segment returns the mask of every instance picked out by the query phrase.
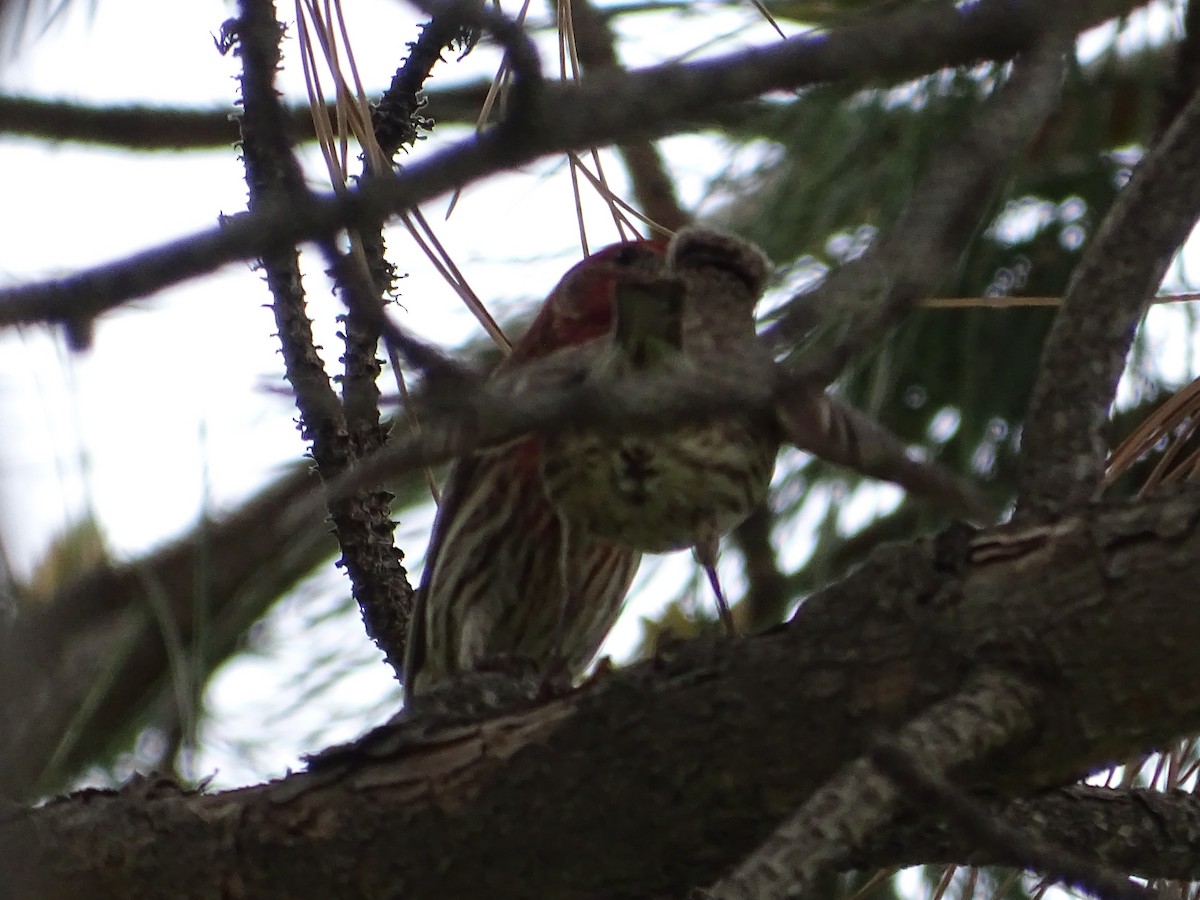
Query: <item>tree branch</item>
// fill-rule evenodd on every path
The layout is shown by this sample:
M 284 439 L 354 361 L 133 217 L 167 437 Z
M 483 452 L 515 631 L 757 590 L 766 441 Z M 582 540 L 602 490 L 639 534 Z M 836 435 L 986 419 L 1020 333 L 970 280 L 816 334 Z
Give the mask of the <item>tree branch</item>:
M 1036 705 L 1041 701 L 1040 691 L 1007 674 L 983 671 L 959 692 L 919 715 L 890 738 L 877 741 L 870 754 L 853 761 L 806 800 L 805 804 L 729 875 L 712 886 L 707 893 L 711 900 L 771 900 L 810 893 L 820 877 L 834 871 L 852 849 L 888 824 L 899 809 L 904 795 L 903 787 L 876 759 L 881 747 L 893 746 L 899 754 L 920 756 L 924 765 L 936 774 L 978 764 L 992 752 L 1027 736 L 1034 725 Z
M 494 173 L 558 152 L 671 132 L 676 123 L 710 109 L 777 90 L 834 80 L 861 83 L 912 77 L 945 66 L 971 63 L 983 59 L 1006 59 L 1032 45 L 1057 12 L 1045 4 L 982 0 L 954 11 L 940 3 L 923 4 L 817 36 L 804 36 L 687 65 L 667 64 L 624 75 L 608 74 L 576 86 L 550 86 L 540 102 L 538 118 L 517 134 L 496 130 L 459 143 L 412 165 L 396 177 L 370 181 L 346 196 L 290 199 L 226 221 L 224 225 L 68 277 L 0 291 L 0 325 L 86 319 L 133 299 L 210 271 L 234 260 L 256 257 L 343 229 L 376 221 Z M 1095 21 L 1140 4 L 1111 2 L 1088 4 L 1088 21 Z
M 1108 446 L 1105 434 L 1109 411 L 1136 329 L 1174 254 L 1191 231 L 1200 212 L 1200 169 L 1193 163 L 1200 150 L 1200 94 L 1194 95 L 1157 145 L 1150 149 L 1117 199 L 1075 269 L 1046 344 L 1023 433 L 1017 516 L 1025 520 L 1056 516 L 1093 498 L 1100 490 Z
M 1032 730 L 957 775 L 965 789 L 999 798 L 1033 794 L 1200 728 L 1192 649 L 1200 638 L 1200 606 L 1190 601 L 1200 572 L 1200 490 L 1169 497 L 1107 504 L 1046 527 L 961 531 L 878 552 L 849 578 L 811 598 L 788 626 L 751 639 L 692 642 L 663 657 L 607 675 L 562 698 L 478 716 L 397 722 L 312 769 L 275 783 L 215 795 L 191 794 L 146 781 L 112 793 L 92 792 L 3 818 L 0 829 L 6 896 L 173 897 L 236 890 L 253 897 L 368 897 L 402 886 L 406 897 L 528 897 L 530 883 L 545 897 L 631 898 L 680 893 L 729 869 L 834 776 L 848 757 L 866 753 L 875 733 L 899 729 L 959 692 L 981 671 L 1011 671 L 1041 694 Z
M 200 150 L 227 149 L 239 139 L 237 124 L 231 121 L 232 107 L 197 108 L 135 105 L 102 106 L 32 97 L 0 94 L 0 133 L 56 142 L 71 142 L 120 148 L 129 151 Z M 455 87 L 431 88 L 425 91 L 425 103 L 420 108 L 421 114 L 441 126 L 474 126 L 489 90 L 489 83 L 481 81 Z M 694 120 L 675 122 L 676 131 L 690 131 L 708 128 L 737 131 L 766 111 L 760 104 L 734 104 L 700 111 Z M 315 133 L 309 104 L 289 104 L 285 109 L 288 133 L 295 142 L 313 141 Z M 326 106 L 330 120 L 336 120 L 336 104 Z M 389 144 L 398 138 L 389 135 Z
M 1116 789 L 1076 785 L 1006 803 L 995 799 L 975 798 L 985 805 L 987 816 L 998 824 L 1020 830 L 1029 841 L 1050 843 L 1118 870 L 1149 879 L 1200 880 L 1200 859 L 1194 849 L 1200 841 L 1200 798 L 1191 792 L 1144 789 Z M 899 867 L 922 863 L 950 863 L 1023 868 L 1029 855 L 993 842 L 979 843 L 956 824 L 925 818 L 919 820 L 910 812 L 893 831 L 876 834 L 866 846 L 853 852 L 848 864 L 851 868 Z
M 769 332 L 773 337 L 794 340 L 813 323 L 822 331 L 821 339 L 809 341 L 793 365 L 824 385 L 840 375 L 851 356 L 876 342 L 920 297 L 929 295 L 945 279 L 979 229 L 981 219 L 1008 176 L 1011 167 L 1030 144 L 1058 102 L 1072 32 L 1048 35 L 1042 44 L 1017 61 L 1009 79 L 981 109 L 965 132 L 934 159 L 914 190 L 909 205 L 888 232 L 876 241 L 861 258 L 839 269 L 814 292 L 797 296 Z
M 918 804 L 927 810 L 944 812 L 949 818 L 951 826 L 961 828 L 974 845 L 993 850 L 1009 859 L 1021 860 L 1020 867 L 1039 871 L 1044 877 L 1108 900 L 1148 900 L 1160 896 L 1158 892 L 1130 881 L 1128 877 L 1101 864 L 1092 853 L 1087 856 L 1073 853 L 1051 842 L 1035 840 L 1020 828 L 996 819 L 991 809 L 974 799 L 936 772 L 925 767 L 919 755 L 920 747 L 910 750 L 893 741 L 881 741 L 872 750 L 871 761 L 893 780 Z
M 316 348 L 306 309 L 296 247 L 281 248 L 263 257 L 287 373 L 294 390 L 304 438 L 312 443 L 312 452 L 323 481 L 330 482 L 346 472 L 362 452 L 374 449 L 360 432 L 353 432 L 342 403 L 338 401 Z M 371 483 L 350 494 L 329 497 L 328 506 L 348 574 L 367 629 L 397 674 L 401 671 L 413 593 L 392 538 L 391 495 Z M 310 197 L 286 133 L 283 111 L 274 84 L 282 27 L 276 20 L 273 0 L 241 0 L 236 24 L 239 51 L 243 62 L 243 147 L 252 211 L 261 205 Z M 362 309 L 371 303 L 369 287 L 350 276 L 338 281 L 351 304 Z M 336 265 L 339 258 L 330 233 L 319 237 L 327 258 Z
M 343 336 L 345 347 L 342 392 L 350 438 L 358 455 L 368 454 L 384 444 L 386 433 L 380 426 L 378 378 L 382 369 L 377 354 L 381 333 L 386 329 L 385 303 L 394 290 L 397 268 L 387 259 L 383 223 L 351 232 L 352 243 L 361 248 L 370 290 L 353 291 L 363 279 L 353 276 L 360 263 L 356 251 L 334 269 L 343 272 L 337 283 L 347 306 Z M 426 102 L 421 91 L 444 50 L 472 40 L 469 25 L 446 14 L 432 17 L 423 27 L 416 41 L 408 43 L 409 53 L 379 101 L 371 110 L 371 129 L 380 153 L 367 146 L 360 180 L 391 171 L 396 153 L 405 145 L 415 145 L 421 130 L 431 130 L 431 122 L 419 114 Z M 405 387 L 394 350 L 390 355 L 401 390 Z

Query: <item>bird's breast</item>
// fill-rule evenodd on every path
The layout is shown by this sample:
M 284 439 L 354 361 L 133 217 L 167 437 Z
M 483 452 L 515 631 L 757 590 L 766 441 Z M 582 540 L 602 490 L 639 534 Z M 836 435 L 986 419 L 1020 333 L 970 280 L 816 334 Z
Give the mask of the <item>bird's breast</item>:
M 777 447 L 773 439 L 739 423 L 722 422 L 650 436 L 636 435 L 611 436 L 585 431 L 563 434 L 544 445 L 543 474 L 546 493 L 560 514 L 593 535 L 644 552 L 665 552 L 693 546 L 700 531 L 714 528 L 723 533 L 738 525 L 765 495 L 772 475 Z

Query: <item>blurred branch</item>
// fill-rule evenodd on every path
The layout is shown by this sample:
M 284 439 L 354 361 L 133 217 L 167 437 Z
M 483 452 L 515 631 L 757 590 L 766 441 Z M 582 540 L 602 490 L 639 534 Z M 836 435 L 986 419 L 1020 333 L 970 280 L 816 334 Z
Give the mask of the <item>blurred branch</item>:
M 496 128 L 411 164 L 398 176 L 369 181 L 345 196 L 289 199 L 227 220 L 226 224 L 72 276 L 0 291 L 0 325 L 85 320 L 129 300 L 210 271 L 230 261 L 261 256 L 353 226 L 375 222 L 453 189 L 555 152 L 665 134 L 700 111 L 755 97 L 765 92 L 833 80 L 861 83 L 909 78 L 944 66 L 1007 58 L 1030 46 L 1059 13 L 1048 5 L 984 0 L 952 11 L 950 3 L 923 4 L 815 37 L 800 37 L 691 64 L 655 66 L 626 75 L 604 74 L 576 86 L 548 86 L 538 103 L 538 116 L 517 131 Z M 1139 4 L 1088 4 L 1087 24 Z
M 1100 489 L 1108 447 L 1105 433 L 1111 404 L 1139 321 L 1160 283 L 1175 252 L 1191 232 L 1200 211 L 1200 170 L 1193 163 L 1200 146 L 1200 94 L 1195 94 L 1158 143 L 1142 159 L 1090 243 L 1075 270 L 1047 341 L 1024 430 L 1017 514 L 1026 520 L 1040 516 L 1055 516 L 1094 497 Z
M 100 106 L 0 94 L 0 134 L 38 139 L 109 146 L 134 151 L 227 149 L 240 138 L 232 107 L 198 109 L 130 105 Z M 473 127 L 489 90 L 488 82 L 476 82 L 457 87 L 433 88 L 424 92 L 427 103 L 420 112 L 436 125 Z M 730 130 L 744 129 L 769 110 L 762 104 L 752 102 L 699 111 L 689 120 L 680 119 L 675 125 L 676 131 L 692 131 L 715 127 Z M 307 104 L 284 107 L 288 133 L 296 143 L 315 140 L 311 111 Z M 331 119 L 336 116 L 336 103 L 326 106 Z
M 762 503 L 732 532 L 731 539 L 743 558 L 747 587 L 746 594 L 734 610 L 741 630 L 747 633 L 755 633 L 778 623 L 782 618 L 795 593 L 788 591 L 788 579 L 780 570 L 771 539 L 775 516 L 768 504 Z
M 1163 87 L 1157 137 L 1161 138 L 1192 97 L 1200 90 L 1200 4 L 1188 1 L 1184 12 L 1183 39 L 1173 48 L 1171 76 Z
M 0 134 L 40 139 L 110 146 L 135 151 L 226 149 L 240 138 L 233 107 L 191 108 L 135 105 L 100 106 L 42 98 L 0 94 Z M 1063 114 L 1049 123 L 1037 147 L 1062 145 L 1089 120 L 1088 108 L 1097 107 L 1105 111 L 1106 144 L 1115 146 L 1140 140 L 1136 97 L 1147 89 L 1164 91 L 1164 114 L 1176 112 L 1190 96 L 1190 91 L 1179 98 L 1179 106 L 1170 107 L 1181 89 L 1178 68 L 1186 54 L 1181 45 L 1164 44 L 1080 67 L 1080 78 L 1067 82 Z M 778 117 L 777 103 L 751 100 L 698 109 L 691 120 L 677 119 L 672 132 L 688 132 L 714 128 L 745 138 L 782 139 L 774 124 Z M 432 87 L 424 90 L 420 115 L 436 125 L 473 127 L 489 91 L 489 82 L 479 81 L 452 87 Z M 311 111 L 307 103 L 284 106 L 288 133 L 295 143 L 315 139 Z M 327 104 L 326 114 L 335 121 L 336 103 Z M 900 106 L 893 111 L 898 117 L 912 114 Z M 609 20 L 606 8 L 597 11 L 602 19 Z
M 346 476 L 328 487 L 334 497 L 344 496 L 362 485 L 420 466 L 436 464 L 534 432 L 550 435 L 571 427 L 642 429 L 652 433 L 723 414 L 745 414 L 751 410 L 771 411 L 776 398 L 807 386 L 762 353 L 749 352 L 736 358 L 724 353 L 712 359 L 699 355 L 694 370 L 625 376 L 595 371 L 587 348 L 528 362 L 484 381 L 453 380 L 442 389 L 434 382 L 414 397 L 412 406 L 422 424 L 421 431 L 395 435 L 387 446 L 360 461 Z M 310 516 L 312 509 L 297 509 L 296 515 Z
M 908 538 L 921 531 L 921 514 L 918 504 L 907 498 L 897 509 L 874 520 L 851 536 L 829 542 L 831 546 L 826 547 L 819 543 L 811 559 L 795 571 L 786 574 L 783 593 L 789 601 L 815 591 L 823 585 L 844 577 L 851 567 L 865 559 L 876 548 L 887 543 Z
M 25 599 L 19 616 L 0 630 L 0 796 L 28 798 L 61 790 L 81 768 L 111 750 L 114 744 L 129 737 L 151 705 L 161 699 L 170 676 L 164 627 L 176 632 L 189 647 L 197 631 L 198 602 L 209 604 L 199 613 L 207 618 L 206 657 L 196 662 L 210 672 L 236 649 L 246 630 L 275 601 L 336 549 L 321 516 L 281 523 L 286 511 L 319 486 L 308 464 L 301 464 L 225 518 L 207 522 L 172 545 L 117 567 L 101 567 L 60 588 L 52 597 Z M 169 623 L 154 620 L 151 593 L 164 599 Z M 197 576 L 204 571 L 208 589 L 203 599 L 196 596 Z
M 104 145 L 131 150 L 175 150 L 229 148 L 240 138 L 232 105 L 209 109 L 160 108 L 134 105 L 97 106 L 71 102 L 8 95 L 0 97 L 0 131 L 6 135 L 42 139 Z M 310 140 L 314 137 L 311 117 L 307 106 L 294 106 L 287 111 L 287 131 L 298 140 Z
M 1028 147 L 1056 106 L 1070 48 L 1069 34 L 1054 35 L 1017 62 L 1009 78 L 980 110 L 963 134 L 933 160 L 915 188 L 907 208 L 887 233 L 878 237 L 860 258 L 838 269 L 814 292 L 797 295 L 768 333 L 790 344 L 813 326 L 821 331 L 820 340 L 811 340 L 792 364 L 821 383 L 833 381 L 853 355 L 874 343 L 923 296 L 933 294 L 979 230 L 981 220 L 1021 153 Z

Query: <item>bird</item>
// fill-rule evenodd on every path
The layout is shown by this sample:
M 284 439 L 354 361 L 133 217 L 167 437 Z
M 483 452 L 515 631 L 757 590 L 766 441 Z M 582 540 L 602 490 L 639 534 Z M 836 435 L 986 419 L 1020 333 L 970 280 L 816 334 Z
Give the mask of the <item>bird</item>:
M 971 485 L 936 464 L 911 458 L 906 445 L 876 422 L 818 386 L 799 383 L 777 393 L 770 404 L 711 416 L 681 426 L 621 428 L 578 422 L 475 452 L 453 464 L 432 531 L 408 643 L 403 681 L 409 694 L 468 670 L 521 666 L 574 679 L 586 669 L 619 614 L 642 555 L 692 548 L 714 590 L 721 619 L 730 635 L 737 632 L 716 572 L 720 541 L 766 499 L 779 449 L 786 443 L 870 477 L 893 481 L 909 491 L 977 519 L 987 515 Z M 669 240 L 626 241 L 604 248 L 571 268 L 546 298 L 531 326 L 493 375 L 516 375 L 557 359 L 566 360 L 602 389 L 614 380 L 687 375 L 715 367 L 775 367 L 769 351 L 757 338 L 754 313 L 771 268 L 765 254 L 751 243 L 713 229 L 688 225 Z
M 574 552 L 575 535 L 604 539 L 649 554 L 692 548 L 715 593 L 719 615 L 728 633 L 737 632 L 716 572 L 720 539 L 744 520 L 766 496 L 782 438 L 778 421 L 769 410 L 752 410 L 743 415 L 723 416 L 668 430 L 613 432 L 584 426 L 561 431 L 544 441 L 541 467 L 547 493 L 563 521 L 565 553 Z M 754 311 L 770 270 L 765 256 L 752 244 L 707 228 L 683 228 L 668 245 L 665 273 L 642 273 L 617 284 L 612 331 L 592 369 L 599 378 L 673 372 L 683 376 L 706 365 L 729 365 L 746 356 L 765 358 L 767 352 L 756 338 Z M 583 600 L 569 595 L 565 615 L 569 620 Z
M 574 535 L 571 569 L 563 571 L 563 533 L 559 515 L 544 490 L 541 466 L 543 438 L 532 434 L 499 447 L 489 447 L 454 462 L 446 480 L 419 583 L 402 677 L 409 698 L 464 671 L 490 667 L 542 666 L 550 657 L 561 655 L 567 676 L 578 676 L 589 663 L 613 625 L 640 562 L 639 550 L 586 535 Z M 663 271 L 667 244 L 659 239 L 620 242 L 594 253 L 569 270 L 547 296 L 528 329 L 492 374 L 497 377 L 558 353 L 606 340 L 612 329 L 615 285 L 628 276 Z M 564 577 L 581 602 L 570 622 L 563 619 Z

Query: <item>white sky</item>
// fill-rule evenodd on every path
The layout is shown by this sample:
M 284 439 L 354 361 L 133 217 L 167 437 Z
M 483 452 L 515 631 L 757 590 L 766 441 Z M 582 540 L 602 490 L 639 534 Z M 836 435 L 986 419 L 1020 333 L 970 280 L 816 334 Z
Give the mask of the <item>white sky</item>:
M 58 336 L 37 328 L 0 334 L 0 528 L 19 572 L 27 573 L 51 535 L 92 507 L 117 558 L 132 557 L 189 529 L 203 507 L 216 513 L 234 506 L 303 452 L 290 397 L 280 392 L 282 369 L 265 287 L 246 265 L 238 264 L 103 317 L 87 354 L 68 355 Z M 242 167 L 233 148 L 213 152 L 141 154 L 0 138 L 0 193 L 5 206 L 0 285 L 77 270 L 214 224 L 219 214 L 241 211 L 246 203 Z M 239 658 L 215 679 L 209 698 L 214 719 L 194 768 L 199 776 L 219 770 L 217 784 L 245 783 L 297 765 L 297 753 L 350 737 L 384 717 L 395 705 L 394 685 L 352 611 L 314 622 L 320 610 L 346 610 L 344 576 L 330 566 L 272 616 L 262 653 Z M 232 4 L 209 0 L 165 4 L 158 0 L 100 0 L 92 17 L 85 0 L 0 70 L 2 92 L 98 102 L 150 102 L 181 106 L 233 105 L 238 60 L 218 55 L 211 36 L 232 12 Z M 425 211 L 479 295 L 490 304 L 541 297 L 579 254 L 574 207 L 562 162 L 551 160 L 467 190 L 451 220 L 443 223 L 444 199 Z M 411 274 L 402 284 L 403 324 L 450 346 L 477 331 L 448 287 L 393 228 L 393 259 Z M 420 18 L 400 3 L 362 0 L 346 4 L 357 61 L 372 94 L 387 84 Z M 663 142 L 685 203 L 694 206 L 727 160 L 712 137 L 680 137 Z M 696 3 L 707 14 L 669 20 L 674 54 L 755 21 L 753 12 L 712 11 Z M 333 320 L 339 306 L 318 277 L 309 281 L 311 309 L 330 363 L 338 356 Z M 493 73 L 498 57 L 482 47 L 464 61 L 438 67 L 434 85 Z M 643 572 L 663 598 L 691 569 L 688 555 Z M 641 65 L 661 60 L 662 31 L 624 44 L 627 63 Z M 314 658 L 360 662 L 322 694 L 314 683 Z M 415 559 L 423 549 L 429 514 L 401 522 L 397 540 Z M 1189 340 L 1176 327 L 1161 331 L 1163 360 L 1176 361 L 1181 376 Z M 794 564 L 806 555 L 812 522 L 789 527 L 784 562 Z M 617 239 L 610 218 L 591 202 L 589 239 L 594 247 Z M 638 637 L 637 615 L 649 611 L 634 604 L 609 644 L 615 653 Z M 291 100 L 305 96 L 293 43 L 281 80 Z M 769 42 L 774 32 L 758 22 L 735 42 Z M 863 513 L 895 503 L 895 492 L 862 497 Z M 422 153 L 465 133 L 446 129 L 417 148 Z M 309 151 L 309 175 L 323 185 L 324 165 Z M 621 188 L 621 167 L 607 155 L 606 173 Z M 542 57 L 549 72 L 557 57 L 547 44 Z M 736 595 L 737 573 L 726 567 L 725 578 Z M 291 4 L 282 4 L 281 18 L 293 17 Z

